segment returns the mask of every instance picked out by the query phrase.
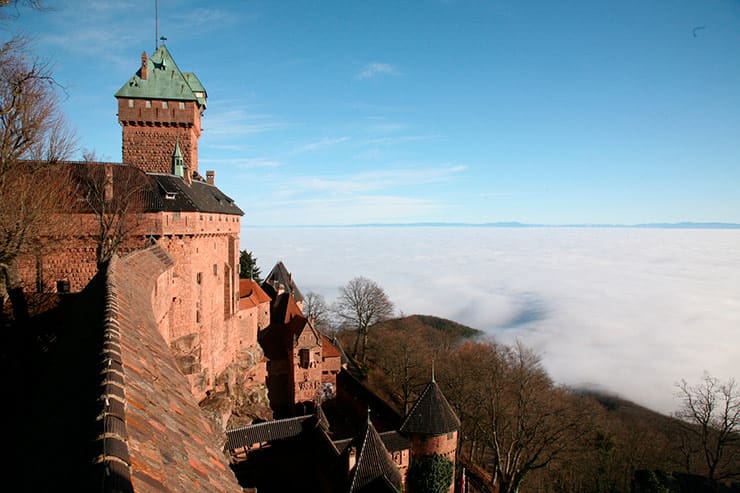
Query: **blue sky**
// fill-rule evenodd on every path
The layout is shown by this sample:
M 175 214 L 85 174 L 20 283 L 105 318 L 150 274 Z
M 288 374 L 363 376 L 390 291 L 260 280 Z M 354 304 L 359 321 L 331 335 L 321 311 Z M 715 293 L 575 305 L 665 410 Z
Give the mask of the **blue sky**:
M 740 0 L 585 1 L 311 1 L 218 1 L 159 0 L 159 31 L 181 70 L 196 72 L 209 95 L 200 145 L 200 170 L 216 169 L 216 183 L 245 209 L 244 225 L 275 225 L 434 222 L 622 223 L 696 221 L 740 222 Z M 21 31 L 32 38 L 35 54 L 52 62 L 57 79 L 68 88 L 63 110 L 80 137 L 80 148 L 94 149 L 100 158 L 121 160 L 121 137 L 113 94 L 138 68 L 141 52 L 155 49 L 154 1 L 61 1 L 47 0 L 52 12 L 22 12 L 20 18 L 3 26 L 2 37 Z

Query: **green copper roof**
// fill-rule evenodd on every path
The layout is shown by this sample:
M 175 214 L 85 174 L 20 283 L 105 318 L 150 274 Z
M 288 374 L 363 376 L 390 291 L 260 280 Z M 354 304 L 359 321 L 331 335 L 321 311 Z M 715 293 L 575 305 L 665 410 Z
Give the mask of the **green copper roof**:
M 123 86 L 114 96 L 118 98 L 134 98 L 191 101 L 197 101 L 205 107 L 207 94 L 202 84 L 193 73 L 183 73 L 177 66 L 165 45 L 161 45 L 147 60 L 148 70 L 148 75 L 146 79 L 141 78 L 141 67 Z

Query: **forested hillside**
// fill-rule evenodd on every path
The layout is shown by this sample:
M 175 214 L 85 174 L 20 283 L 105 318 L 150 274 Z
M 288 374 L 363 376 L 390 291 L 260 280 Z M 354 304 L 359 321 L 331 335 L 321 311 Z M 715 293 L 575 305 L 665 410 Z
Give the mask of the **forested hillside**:
M 678 419 L 660 414 L 618 397 L 559 386 L 552 381 L 534 351 L 522 345 L 508 346 L 483 338 L 480 331 L 437 317 L 415 315 L 379 322 L 371 328 L 366 363 L 362 368 L 368 385 L 404 414 L 433 375 L 461 419 L 459 456 L 462 462 L 482 468 L 487 481 L 497 483 L 500 492 L 529 491 L 578 492 L 647 492 L 712 491 L 706 456 L 708 442 L 717 443 L 712 433 L 702 435 L 701 429 Z M 731 488 L 733 475 L 740 471 L 737 440 L 734 431 L 725 444 L 713 475 L 716 491 L 739 491 Z M 354 334 L 339 334 L 349 345 Z

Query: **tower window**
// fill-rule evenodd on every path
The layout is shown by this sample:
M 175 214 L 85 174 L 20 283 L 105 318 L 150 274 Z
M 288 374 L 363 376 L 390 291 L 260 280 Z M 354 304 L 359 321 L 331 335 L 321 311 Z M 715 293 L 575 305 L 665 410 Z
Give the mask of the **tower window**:
M 168 104 L 167 101 L 162 101 L 162 107 L 163 109 L 167 109 L 168 108 Z
M 185 108 L 185 103 L 180 101 L 178 106 L 180 110 L 184 110 Z
M 145 103 L 145 107 L 147 108 L 151 108 L 151 101 L 149 100 L 148 99 Z
M 129 108 L 133 108 L 134 106 L 134 101 L 133 99 L 129 99 L 128 102 L 128 106 Z

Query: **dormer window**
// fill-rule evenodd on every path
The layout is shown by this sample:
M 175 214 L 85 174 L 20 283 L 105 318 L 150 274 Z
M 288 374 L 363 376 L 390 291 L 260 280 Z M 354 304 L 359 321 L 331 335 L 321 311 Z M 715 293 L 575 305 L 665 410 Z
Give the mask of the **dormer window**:
M 166 192 L 165 197 L 168 200 L 174 200 L 176 197 L 176 192 Z

